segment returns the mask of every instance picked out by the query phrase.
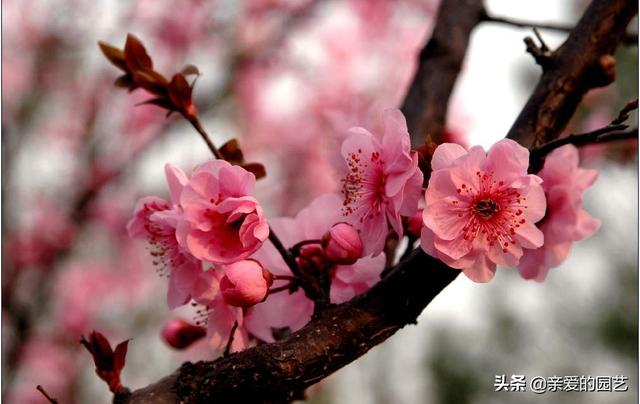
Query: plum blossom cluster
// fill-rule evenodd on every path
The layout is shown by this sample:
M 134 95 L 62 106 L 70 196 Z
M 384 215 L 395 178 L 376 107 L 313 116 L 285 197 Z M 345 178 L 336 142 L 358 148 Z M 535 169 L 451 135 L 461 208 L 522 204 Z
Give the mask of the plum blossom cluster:
M 341 192 L 320 195 L 293 217 L 272 218 L 268 225 L 262 208 L 253 195 L 256 177 L 243 167 L 214 159 L 196 167 L 190 175 L 169 164 L 165 170 L 171 201 L 155 197 L 142 197 L 128 226 L 130 237 L 145 239 L 159 272 L 169 277 L 168 302 L 171 309 L 189 303 L 196 307 L 195 324 L 174 318 L 163 329 L 164 340 L 175 348 L 184 348 L 206 336 L 210 346 L 227 352 L 245 349 L 254 341 L 272 342 L 285 337 L 303 327 L 316 311 L 330 304 L 341 304 L 368 290 L 379 281 L 387 264 L 393 263 L 393 242 L 408 234 L 410 242 L 420 238 L 421 249 L 478 282 L 487 282 L 493 277 L 497 266 L 518 267 L 525 278 L 543 280 L 549 268 L 558 265 L 565 259 L 572 243 L 593 234 L 599 223 L 582 210 L 582 193 L 594 182 L 597 172 L 578 168 L 577 150 L 568 145 L 550 154 L 538 175 L 529 173 L 529 151 L 511 140 L 500 140 L 486 152 L 479 146 L 468 149 L 458 144 L 446 143 L 434 148 L 428 154 L 411 150 L 406 122 L 400 110 L 388 110 L 383 113 L 382 137 L 358 126 L 351 129 L 342 146 Z M 430 171 L 426 191 L 423 187 L 425 157 Z

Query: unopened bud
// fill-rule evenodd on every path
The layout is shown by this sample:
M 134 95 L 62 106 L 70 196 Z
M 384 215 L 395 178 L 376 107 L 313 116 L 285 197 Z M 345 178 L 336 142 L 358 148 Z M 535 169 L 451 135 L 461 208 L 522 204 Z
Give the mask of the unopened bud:
M 421 232 L 423 225 L 423 209 L 419 209 L 413 216 L 407 218 L 407 230 L 409 234 L 416 238 L 420 238 Z
M 331 229 L 324 234 L 321 241 L 326 257 L 330 260 L 341 265 L 353 265 L 358 259 L 362 257 L 363 249 L 362 241 L 357 231 L 350 225 L 346 223 L 338 223 L 331 227 Z
M 223 267 L 225 274 L 221 280 L 220 285 L 220 289 L 226 303 L 230 305 L 244 308 L 252 306 L 263 301 L 266 297 L 273 280 L 272 274 L 265 270 L 258 261 L 251 259 L 246 259 L 230 264 Z
M 165 342 L 170 346 L 176 349 L 182 349 L 186 348 L 206 335 L 206 328 L 191 324 L 181 319 L 175 319 L 169 320 L 162 329 L 162 336 Z

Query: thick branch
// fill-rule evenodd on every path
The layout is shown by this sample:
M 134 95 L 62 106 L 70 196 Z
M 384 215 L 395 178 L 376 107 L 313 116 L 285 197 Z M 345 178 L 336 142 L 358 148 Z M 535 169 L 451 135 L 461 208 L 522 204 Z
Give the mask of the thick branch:
M 556 139 L 573 115 L 584 94 L 591 89 L 610 84 L 615 78 L 615 61 L 612 56 L 618 44 L 625 35 L 628 23 L 637 14 L 638 4 L 632 0 L 594 0 L 587 9 L 575 28 L 560 48 L 551 54 L 547 67 L 531 96 L 510 130 L 508 136 L 526 146 L 535 146 Z
M 428 303 L 461 272 L 450 268 L 427 255 L 419 247 L 403 261 L 381 282 L 360 298 L 345 304 L 334 306 L 320 313 L 304 328 L 281 342 L 263 345 L 210 362 L 186 363 L 177 372 L 177 380 L 174 392 L 163 387 L 164 381 L 159 382 L 158 391 L 165 391 L 166 395 L 162 402 L 157 396 L 157 403 L 177 402 L 176 398 L 185 403 L 230 402 L 263 403 L 283 403 L 302 396 L 304 389 L 366 353 L 371 348 L 385 340 L 406 324 L 415 323 L 417 317 Z M 135 392 L 126 403 L 145 403 L 146 394 Z
M 448 101 L 463 63 L 472 30 L 482 19 L 485 14 L 482 0 L 443 0 L 439 9 L 435 26 L 430 39 L 422 50 L 419 56 L 419 64 L 401 109 L 406 117 L 412 144 L 414 148 L 424 143 L 426 136 L 430 135 L 434 143 L 441 143 L 443 133 L 445 129 L 445 123 Z

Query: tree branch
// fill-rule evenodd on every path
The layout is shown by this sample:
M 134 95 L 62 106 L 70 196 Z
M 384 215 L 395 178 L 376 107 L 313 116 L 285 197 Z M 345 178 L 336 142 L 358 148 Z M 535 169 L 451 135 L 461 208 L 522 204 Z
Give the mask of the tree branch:
M 568 33 L 572 31 L 574 27 L 569 25 L 558 24 L 542 23 L 520 20 L 512 18 L 502 17 L 485 14 L 483 17 L 482 22 L 495 23 L 507 25 L 520 28 L 534 28 Z M 626 45 L 637 45 L 638 41 L 638 34 L 628 33 L 622 38 L 621 42 Z
M 194 403 L 221 402 L 280 403 L 303 397 L 304 389 L 358 358 L 407 324 L 415 323 L 417 317 L 427 304 L 460 273 L 452 269 L 417 248 L 390 271 L 388 275 L 363 296 L 317 313 L 309 324 L 283 341 L 262 345 L 210 362 L 186 363 L 172 375 L 121 400 L 113 400 L 119 403 Z M 604 86 L 604 81 L 597 81 L 594 67 L 602 56 L 611 54 L 622 37 L 628 22 L 637 11 L 637 4 L 616 0 L 595 0 L 561 48 L 553 54 L 553 64 L 543 76 L 532 97 L 511 130 L 509 136 L 529 145 L 534 134 L 549 141 L 554 139 L 563 129 L 583 94 L 596 83 Z M 446 104 L 462 60 L 470 31 L 477 22 L 481 8 L 480 0 L 445 0 L 441 5 L 434 35 L 421 54 L 421 62 L 416 77 L 403 106 L 415 142 L 422 142 L 427 132 L 436 138 L 442 133 L 446 112 Z M 425 111 L 425 106 L 435 106 L 435 111 Z
M 436 22 L 431 37 L 419 55 L 419 63 L 415 74 L 401 108 L 407 120 L 412 146 L 417 147 L 424 143 L 428 134 L 435 143 L 441 143 L 444 130 L 449 97 L 451 93 L 462 66 L 468 45 L 471 32 L 481 21 L 485 14 L 482 0 L 443 0 L 438 11 Z
M 609 85 L 615 78 L 615 60 L 612 56 L 618 44 L 625 35 L 628 23 L 637 14 L 638 4 L 632 0 L 593 0 L 580 20 L 563 45 L 550 55 L 549 64 L 532 94 L 510 130 L 507 137 L 515 140 L 526 146 L 537 146 L 557 138 L 573 115 L 584 94 L 594 88 Z

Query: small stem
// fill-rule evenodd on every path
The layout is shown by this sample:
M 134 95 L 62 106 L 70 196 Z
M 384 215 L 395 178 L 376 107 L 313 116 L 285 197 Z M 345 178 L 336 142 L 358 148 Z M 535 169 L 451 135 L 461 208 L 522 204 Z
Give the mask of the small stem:
M 54 398 L 51 397 L 41 385 L 37 385 L 36 389 L 52 404 L 58 404 L 58 401 Z
M 225 348 L 223 355 L 225 357 L 229 355 L 234 338 L 235 333 L 238 327 L 238 322 L 236 321 L 235 320 L 231 330 L 230 335 Z
M 298 278 L 292 276 L 284 275 L 272 275 L 272 279 L 275 281 L 276 280 L 284 280 L 293 281 L 297 281 Z
M 293 281 L 289 283 L 278 287 L 276 287 L 269 289 L 268 293 L 269 295 L 277 293 L 283 291 L 291 289 Z
M 295 276 L 299 278 L 302 277 L 300 271 L 294 258 L 284 246 L 271 227 L 269 227 L 269 239 L 274 246 L 278 251 L 289 268 L 293 274 Z
M 572 26 L 560 24 L 542 23 L 520 20 L 511 18 L 501 17 L 489 15 L 485 13 L 482 20 L 484 22 L 496 23 L 508 25 L 521 28 L 535 28 L 570 33 L 574 27 Z M 638 34 L 627 34 L 623 37 L 622 42 L 628 45 L 635 45 L 638 41 Z
M 321 240 L 317 239 L 312 239 L 314 240 L 307 240 L 301 241 L 297 243 L 293 246 L 290 249 L 294 256 L 299 254 L 299 251 L 303 246 L 313 244 L 321 244 Z
M 218 159 L 225 159 L 222 155 L 212 142 L 209 136 L 201 124 L 200 120 L 195 116 L 184 116 L 192 125 L 201 136 L 205 142 L 207 146 L 214 156 Z

